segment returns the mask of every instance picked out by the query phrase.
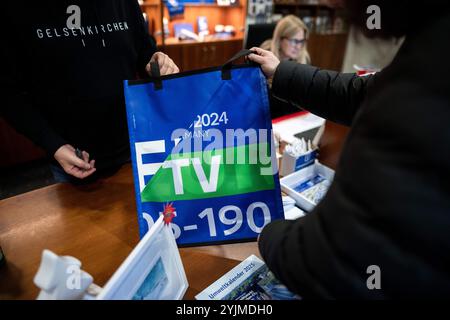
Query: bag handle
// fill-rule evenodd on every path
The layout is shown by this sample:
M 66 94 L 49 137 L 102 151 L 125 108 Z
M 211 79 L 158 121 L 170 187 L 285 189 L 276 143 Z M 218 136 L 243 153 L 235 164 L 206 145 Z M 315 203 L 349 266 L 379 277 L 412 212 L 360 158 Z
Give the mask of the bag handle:
M 231 69 L 234 61 L 245 56 L 247 56 L 252 53 L 257 53 L 253 50 L 243 49 L 237 53 L 223 65 L 221 70 L 222 80 L 230 80 L 231 78 Z
M 162 82 L 158 62 L 154 61 L 152 62 L 150 62 L 151 79 L 153 80 L 154 84 L 154 89 L 157 90 L 161 90 L 162 88 Z

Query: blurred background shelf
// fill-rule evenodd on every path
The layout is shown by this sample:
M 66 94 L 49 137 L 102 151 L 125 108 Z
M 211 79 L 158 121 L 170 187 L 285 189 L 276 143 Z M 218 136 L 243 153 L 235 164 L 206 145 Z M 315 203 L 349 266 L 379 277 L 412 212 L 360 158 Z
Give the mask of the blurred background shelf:
M 179 18 L 170 20 L 168 9 L 161 0 L 146 0 L 141 7 L 148 17 L 149 31 L 155 38 L 159 49 L 169 55 L 180 68 L 184 71 L 221 65 L 236 52 L 244 47 L 245 32 L 250 0 L 241 0 L 238 4 L 229 6 L 220 6 L 215 3 L 195 2 L 184 2 L 184 14 Z M 347 26 L 341 8 L 335 7 L 327 1 L 276 0 L 273 4 L 273 18 L 292 14 L 301 17 L 310 30 L 308 48 L 313 64 L 321 68 L 340 71 L 343 63 L 348 34 Z M 219 39 L 209 38 L 202 42 L 188 41 L 179 41 L 174 38 L 174 23 L 190 23 L 197 34 L 197 19 L 200 15 L 207 18 L 209 33 L 213 35 L 215 26 L 219 24 L 234 26 L 235 34 L 227 39 Z M 164 16 L 168 21 L 168 33 L 163 40 L 162 34 Z
M 158 49 L 169 55 L 179 67 L 181 71 L 187 71 L 220 65 L 227 61 L 232 55 L 243 47 L 243 41 L 246 19 L 247 0 L 241 0 L 236 4 L 226 6 L 215 3 L 207 2 L 184 2 L 184 14 L 180 17 L 170 19 L 169 12 L 163 1 L 159 0 L 146 0 L 141 6 L 142 11 L 146 14 L 148 21 L 149 32 L 153 35 L 157 42 Z M 198 42 L 191 40 L 179 40 L 175 38 L 174 29 L 174 25 L 178 23 L 187 23 L 192 25 L 194 33 L 198 33 L 197 26 L 197 21 L 200 16 L 206 17 L 207 20 L 209 35 L 215 35 L 215 25 L 229 25 L 233 26 L 235 30 L 234 34 L 228 37 L 218 38 L 207 36 L 204 41 Z M 167 18 L 166 36 L 162 38 L 163 30 L 163 18 Z

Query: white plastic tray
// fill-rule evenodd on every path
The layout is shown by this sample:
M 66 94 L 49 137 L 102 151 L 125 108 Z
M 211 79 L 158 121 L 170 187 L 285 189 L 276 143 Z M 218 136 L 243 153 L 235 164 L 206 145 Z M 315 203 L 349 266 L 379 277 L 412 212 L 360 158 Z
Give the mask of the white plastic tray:
M 331 169 L 321 164 L 317 161 L 312 165 L 300 170 L 280 179 L 281 188 L 284 192 L 295 200 L 297 205 L 302 209 L 308 212 L 312 210 L 317 204 L 305 197 L 298 192 L 294 190 L 295 187 L 304 182 L 319 174 L 331 182 L 333 181 L 334 177 L 334 170 Z

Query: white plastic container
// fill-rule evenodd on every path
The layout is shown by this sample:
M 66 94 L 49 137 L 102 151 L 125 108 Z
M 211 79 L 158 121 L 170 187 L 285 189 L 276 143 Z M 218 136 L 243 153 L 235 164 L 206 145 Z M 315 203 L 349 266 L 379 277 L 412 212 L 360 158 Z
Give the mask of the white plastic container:
M 331 169 L 321 164 L 316 160 L 314 164 L 295 172 L 280 179 L 281 190 L 294 199 L 298 207 L 308 212 L 312 210 L 318 203 L 306 195 L 306 191 L 310 190 L 314 187 L 318 186 L 323 189 L 334 180 L 334 170 Z M 306 190 L 301 192 L 297 191 L 303 187 L 302 184 L 308 184 L 311 179 L 315 179 L 319 176 L 322 181 L 314 185 L 311 181 L 312 186 L 311 188 L 306 187 Z

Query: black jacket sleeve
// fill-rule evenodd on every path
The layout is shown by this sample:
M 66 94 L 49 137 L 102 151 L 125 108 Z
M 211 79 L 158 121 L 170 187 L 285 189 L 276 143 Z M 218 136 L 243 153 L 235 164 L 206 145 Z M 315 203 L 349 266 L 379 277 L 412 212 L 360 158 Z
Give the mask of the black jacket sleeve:
M 26 93 L 22 93 L 17 91 L 13 92 L 11 91 L 6 94 L 6 105 L 2 107 L 1 115 L 17 132 L 22 134 L 28 138 L 38 146 L 42 147 L 49 156 L 53 156 L 56 151 L 63 145 L 68 143 L 60 136 L 48 125 L 46 120 L 42 116 L 28 101 Z
M 30 97 L 26 74 L 28 60 L 23 55 L 24 49 L 19 46 L 14 40 L 4 34 L 6 45 L 2 47 L 0 59 L 4 62 L 3 71 L 0 76 L 0 85 L 2 92 L 3 101 L 0 110 L 0 115 L 18 132 L 24 135 L 36 144 L 41 147 L 51 156 L 63 145 L 68 143 L 51 128 L 45 119 L 37 109 L 33 107 Z
M 375 80 L 376 76 L 368 76 L 360 77 L 352 73 L 342 73 L 324 70 L 305 64 L 301 64 L 291 61 L 285 61 L 280 63 L 275 73 L 272 88 L 274 96 L 299 106 L 317 115 L 332 121 L 346 125 L 351 125 L 354 116 L 359 106 L 366 95 L 369 88 Z
M 314 276 L 314 275 L 309 269 L 307 260 L 298 258 L 298 255 L 303 256 L 310 246 L 304 246 L 304 231 L 303 226 L 304 222 L 309 216 L 294 221 L 290 220 L 280 220 L 274 221 L 264 227 L 258 242 L 260 252 L 264 260 L 275 276 L 293 292 L 300 294 L 302 298 L 333 298 L 332 294 L 327 291 Z
M 407 36 L 392 63 L 376 75 L 376 86 L 360 83 L 367 95 L 360 107 L 353 101 L 350 109 L 343 102 L 353 90 L 343 89 L 347 96 L 338 94 L 342 88 L 354 87 L 355 79 L 349 81 L 344 74 L 324 75 L 314 68 L 292 65 L 285 80 L 286 88 L 285 95 L 293 99 L 304 99 L 310 108 L 324 110 L 328 99 L 331 107 L 323 113 L 339 114 L 340 109 L 349 110 L 348 117 L 358 108 L 357 115 L 353 120 L 351 132 L 347 137 L 331 186 L 322 201 L 307 215 L 295 221 L 274 221 L 264 227 L 259 240 L 260 252 L 267 265 L 284 284 L 303 297 L 376 299 L 383 298 L 441 298 L 450 296 L 449 247 L 450 213 L 450 132 L 449 128 L 450 110 L 450 82 L 446 80 L 450 70 L 450 65 L 441 63 L 450 55 L 450 44 L 441 41 L 441 31 L 450 29 L 450 14 L 429 24 L 417 33 Z M 378 266 L 381 278 L 380 288 L 370 288 L 370 266 Z M 314 81 L 324 77 L 319 86 Z M 295 88 L 299 91 L 288 91 Z

